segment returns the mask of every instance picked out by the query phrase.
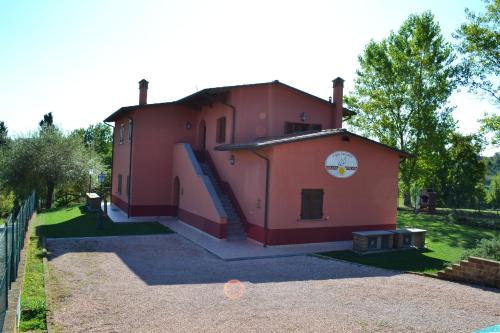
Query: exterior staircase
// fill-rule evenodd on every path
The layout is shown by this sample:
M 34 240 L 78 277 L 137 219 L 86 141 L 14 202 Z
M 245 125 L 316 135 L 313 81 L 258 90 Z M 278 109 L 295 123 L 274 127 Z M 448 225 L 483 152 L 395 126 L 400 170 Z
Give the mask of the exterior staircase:
M 226 212 L 227 216 L 227 241 L 236 240 L 245 240 L 247 236 L 239 217 L 232 203 L 230 198 L 223 192 L 221 187 L 217 180 L 213 171 L 210 166 L 207 162 L 199 162 L 200 166 L 204 174 L 208 176 L 215 189 L 216 192 L 219 197 Z

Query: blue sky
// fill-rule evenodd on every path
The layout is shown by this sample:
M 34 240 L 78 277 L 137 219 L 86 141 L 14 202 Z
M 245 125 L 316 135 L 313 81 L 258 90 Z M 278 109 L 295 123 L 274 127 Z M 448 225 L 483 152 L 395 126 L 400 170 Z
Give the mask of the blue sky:
M 410 14 L 430 10 L 434 13 L 445 37 L 452 42 L 451 33 L 465 20 L 464 7 L 477 11 L 484 9 L 483 1 L 441 0 L 314 1 L 237 1 L 164 1 L 91 0 L 85 1 L 14 1 L 0 0 L 0 99 L 1 103 L 0 120 L 5 121 L 11 134 L 17 135 L 35 129 L 44 113 L 53 112 L 56 123 L 67 130 L 87 126 L 102 120 L 121 106 L 138 104 L 138 80 L 145 78 L 150 82 L 148 102 L 160 102 L 173 100 L 207 87 L 268 81 L 276 79 L 326 99 L 331 95 L 331 80 L 338 76 L 344 77 L 346 91 L 352 90 L 358 56 L 370 39 L 380 40 L 399 27 Z M 463 91 L 452 96 L 449 104 L 458 106 L 454 114 L 463 133 L 478 131 L 477 119 L 485 112 L 499 112 L 492 105 Z M 490 148 L 486 153 L 490 155 L 494 152 Z

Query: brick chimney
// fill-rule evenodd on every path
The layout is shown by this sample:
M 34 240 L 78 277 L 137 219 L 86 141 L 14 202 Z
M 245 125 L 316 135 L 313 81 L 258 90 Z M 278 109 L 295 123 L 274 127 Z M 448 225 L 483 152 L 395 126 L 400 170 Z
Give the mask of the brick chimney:
M 333 117 L 332 128 L 342 128 L 343 105 L 343 88 L 344 80 L 338 76 L 337 78 L 333 80 L 333 101 L 335 104 L 333 110 Z
M 148 83 L 149 82 L 144 79 L 143 78 L 140 82 L 139 80 L 139 88 L 140 92 L 139 99 L 139 105 L 143 105 L 147 104 L 147 97 Z

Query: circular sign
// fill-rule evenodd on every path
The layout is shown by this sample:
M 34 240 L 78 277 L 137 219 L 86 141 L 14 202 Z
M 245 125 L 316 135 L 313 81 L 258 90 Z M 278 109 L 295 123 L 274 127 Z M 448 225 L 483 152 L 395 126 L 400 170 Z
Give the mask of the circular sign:
M 340 178 L 347 178 L 351 176 L 356 172 L 358 167 L 358 163 L 356 157 L 352 154 L 346 151 L 338 151 L 334 152 L 327 157 L 325 161 L 325 168 L 329 174 L 335 177 Z

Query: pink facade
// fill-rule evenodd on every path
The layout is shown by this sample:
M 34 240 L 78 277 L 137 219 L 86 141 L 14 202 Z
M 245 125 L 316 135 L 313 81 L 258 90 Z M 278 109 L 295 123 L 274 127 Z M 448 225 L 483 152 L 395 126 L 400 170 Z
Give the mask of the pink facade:
M 329 130 L 334 126 L 342 124 L 342 117 L 353 115 L 342 106 L 342 79 L 336 79 L 333 102 L 326 101 L 276 81 L 268 83 L 207 89 L 171 103 L 147 104 L 147 92 L 141 87 L 141 105 L 122 108 L 105 120 L 115 122 L 112 201 L 131 216 L 177 215 L 182 220 L 218 238 L 230 238 L 240 224 L 248 237 L 265 244 L 282 244 L 329 241 L 351 239 L 351 231 L 395 228 L 399 160 L 407 154 L 340 129 Z M 355 174 L 348 178 L 335 178 L 325 170 L 325 158 L 335 151 L 346 151 L 354 155 L 359 163 Z M 309 209 L 302 193 L 303 189 L 315 189 L 322 192 L 321 219 L 302 219 L 304 211 Z M 124 142 L 120 145 L 120 128 L 124 125 Z M 130 196 L 127 195 L 126 180 L 130 174 Z M 131 145 L 128 140 L 129 122 L 132 130 Z M 119 174 L 122 180 L 122 192 L 118 191 Z

